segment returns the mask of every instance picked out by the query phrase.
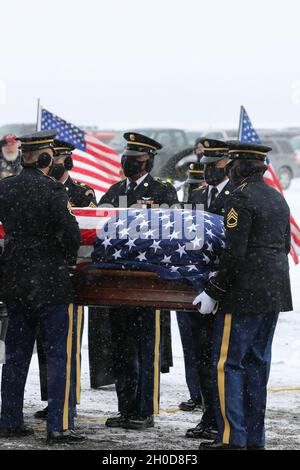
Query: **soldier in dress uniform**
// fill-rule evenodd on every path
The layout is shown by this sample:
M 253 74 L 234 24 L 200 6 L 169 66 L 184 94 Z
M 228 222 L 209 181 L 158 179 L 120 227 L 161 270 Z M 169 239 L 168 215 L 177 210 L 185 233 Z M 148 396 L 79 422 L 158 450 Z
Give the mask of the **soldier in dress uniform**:
M 154 426 L 154 413 L 158 411 L 158 394 L 159 390 L 158 375 L 158 360 L 160 321 L 160 311 L 152 308 L 131 308 L 122 307 L 110 309 L 110 317 L 114 355 L 114 368 L 118 400 L 119 416 L 107 419 L 106 425 L 110 427 L 121 427 L 140 430 Z M 170 184 L 155 179 L 150 175 L 156 152 L 161 148 L 160 144 L 152 139 L 138 133 L 133 132 L 123 134 L 128 144 L 122 156 L 122 166 L 126 179 L 111 186 L 107 192 L 100 201 L 101 206 L 110 205 L 117 207 L 125 202 L 120 197 L 127 198 L 127 207 L 137 204 L 150 208 L 152 204 L 173 206 L 178 203 L 176 189 Z
M 177 321 L 181 339 L 184 359 L 186 383 L 190 394 L 190 398 L 180 403 L 178 408 L 184 411 L 188 411 L 201 410 L 203 406 L 203 401 L 197 364 L 194 345 L 193 344 L 193 337 L 191 319 L 191 313 L 184 311 L 177 311 L 176 313 Z M 196 154 L 198 161 L 189 164 L 187 179 L 184 186 L 184 195 L 183 199 L 187 204 L 189 200 L 191 192 L 196 189 L 205 187 L 207 186 L 204 177 L 204 164 L 199 162 L 203 154 L 202 148 L 201 139 L 197 139 L 195 143 L 194 153 Z
M 234 141 L 228 143 L 230 160 L 232 160 L 231 177 L 237 187 L 228 199 L 225 212 L 226 244 L 216 277 L 210 279 L 205 289 L 194 301 L 202 315 L 209 314 L 218 307 L 215 317 L 212 352 L 215 413 L 218 429 L 218 439 L 213 442 L 201 443 L 200 449 L 213 450 L 236 449 L 265 449 L 265 433 L 264 422 L 266 405 L 267 385 L 270 367 L 272 342 L 279 312 L 293 310 L 290 287 L 288 254 L 290 250 L 290 213 L 288 205 L 282 195 L 264 182 L 265 160 L 271 148 L 261 145 Z
M 187 430 L 186 437 L 191 438 L 215 438 L 217 435 L 217 427 L 213 405 L 212 376 L 211 349 L 214 320 L 214 315 L 204 317 L 197 312 L 188 313 L 190 319 L 199 378 L 204 404 L 204 412 L 200 422 L 196 427 Z M 229 161 L 228 154 L 228 145 L 224 142 L 212 139 L 202 138 L 199 140 L 205 150 L 200 161 L 204 166 L 204 178 L 207 186 L 192 191 L 189 201 L 196 209 L 196 205 L 202 205 L 205 211 L 224 216 L 226 203 L 234 187 L 233 183 L 229 179 L 227 173 L 227 169 Z
M 73 289 L 69 273 L 69 267 L 75 264 L 80 243 L 80 232 L 63 185 L 47 175 L 52 164 L 54 131 L 42 131 L 20 138 L 23 154 L 23 170 L 19 175 L 6 178 L 0 182 L 0 219 L 5 229 L 5 248 L 3 258 L 4 295 L 9 315 L 9 325 L 6 339 L 7 359 L 2 372 L 2 403 L 0 429 L 0 437 L 22 437 L 33 433 L 32 429 L 25 426 L 23 419 L 23 399 L 25 385 L 36 336 L 36 331 L 39 326 L 48 365 L 48 380 L 49 414 L 47 424 L 47 443 L 76 443 L 82 441 L 83 437 L 75 433 L 74 426 L 72 397 L 70 392 L 72 351 L 71 344 L 73 321 Z
M 75 148 L 72 144 L 55 139 L 53 146 L 54 155 L 53 156 L 53 163 L 49 175 L 62 183 L 67 192 L 71 206 L 74 207 L 97 207 L 97 203 L 94 190 L 90 186 L 73 180 L 69 174 L 73 167 L 72 152 Z M 75 397 L 75 403 L 80 405 L 80 381 L 81 359 L 81 351 L 78 347 L 81 349 L 81 343 L 84 323 L 83 306 L 77 306 L 74 312 L 73 339 L 73 354 L 72 375 L 74 375 L 72 382 L 72 392 Z M 37 336 L 37 349 L 38 355 L 40 376 L 41 398 L 42 401 L 48 401 L 47 386 L 47 367 L 45 354 L 42 345 L 40 335 Z M 48 419 L 48 406 L 41 410 L 37 411 L 34 416 L 38 419 Z

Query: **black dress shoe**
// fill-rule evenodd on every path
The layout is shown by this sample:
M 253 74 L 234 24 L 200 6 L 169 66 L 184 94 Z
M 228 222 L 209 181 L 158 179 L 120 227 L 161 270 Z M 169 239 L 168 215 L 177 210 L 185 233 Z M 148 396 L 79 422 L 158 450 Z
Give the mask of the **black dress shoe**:
M 218 440 L 216 440 L 212 442 L 204 442 L 200 444 L 199 449 L 200 450 L 247 450 L 246 446 L 237 446 L 230 444 L 224 444 L 220 441 Z
M 42 410 L 37 411 L 34 415 L 34 418 L 43 420 L 47 420 L 48 418 L 48 406 L 46 407 Z
M 129 418 L 126 422 L 123 427 L 127 429 L 140 430 L 144 430 L 148 428 L 154 427 L 154 419 L 153 415 L 149 415 L 151 416 L 143 417 L 139 417 Z
M 13 428 L 4 428 L 0 429 L 0 438 L 12 438 L 25 437 L 34 434 L 34 430 L 30 427 L 28 427 L 24 425 L 20 425 L 20 426 Z
M 191 428 L 186 431 L 186 433 L 185 437 L 190 438 L 199 439 L 204 438 L 202 439 L 217 440 L 218 438 L 218 431 L 212 427 L 207 426 L 203 424 L 200 422 L 195 428 Z
M 41 410 L 37 411 L 34 415 L 34 417 L 35 419 L 46 420 L 48 419 L 48 406 Z M 74 418 L 77 418 L 77 410 L 75 406 L 73 414 Z
M 108 418 L 105 423 L 106 426 L 109 427 L 115 428 L 116 427 L 124 427 L 124 426 L 128 419 L 127 416 L 120 414 L 116 415 L 118 416 Z
M 192 398 L 188 400 L 180 403 L 179 405 L 179 409 L 182 411 L 188 411 L 188 412 L 196 410 L 201 410 L 203 407 L 202 399 L 201 398 L 197 399 L 192 399 Z
M 85 441 L 85 437 L 81 434 L 80 434 L 73 430 L 67 430 L 60 432 L 56 432 L 56 431 L 48 433 L 47 436 L 46 442 L 48 445 L 59 444 L 79 444 Z

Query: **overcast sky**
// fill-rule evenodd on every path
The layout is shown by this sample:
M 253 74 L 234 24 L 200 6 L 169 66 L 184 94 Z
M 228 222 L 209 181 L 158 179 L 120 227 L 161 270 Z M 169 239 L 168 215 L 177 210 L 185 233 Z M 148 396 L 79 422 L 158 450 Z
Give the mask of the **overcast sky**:
M 10 0 L 1 2 L 1 24 L 0 28 L 1 52 L 0 79 L 0 124 L 15 122 L 33 122 L 36 118 L 36 104 L 38 96 L 47 109 L 76 124 L 96 124 L 104 128 L 149 125 L 161 125 L 197 128 L 238 125 L 239 107 L 244 104 L 255 126 L 279 124 L 300 124 L 300 2 L 295 0 L 80 0 Z

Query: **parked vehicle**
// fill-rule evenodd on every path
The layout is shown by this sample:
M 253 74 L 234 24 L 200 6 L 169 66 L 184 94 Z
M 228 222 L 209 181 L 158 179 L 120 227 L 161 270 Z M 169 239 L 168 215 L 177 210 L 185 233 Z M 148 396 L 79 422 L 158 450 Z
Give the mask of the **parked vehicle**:
M 266 137 L 262 136 L 262 144 L 272 147 L 272 151 L 269 155 L 270 161 L 274 168 L 280 183 L 283 189 L 286 190 L 290 186 L 292 178 L 300 176 L 300 162 L 299 158 L 292 145 L 289 139 L 284 137 L 276 137 L 278 136 Z
M 8 124 L 1 126 L 0 127 L 0 137 L 7 134 L 14 134 L 18 136 L 29 134 L 35 131 L 36 129 L 36 124 L 34 123 L 21 123 L 23 124 L 17 123 L 11 123 L 13 124 Z

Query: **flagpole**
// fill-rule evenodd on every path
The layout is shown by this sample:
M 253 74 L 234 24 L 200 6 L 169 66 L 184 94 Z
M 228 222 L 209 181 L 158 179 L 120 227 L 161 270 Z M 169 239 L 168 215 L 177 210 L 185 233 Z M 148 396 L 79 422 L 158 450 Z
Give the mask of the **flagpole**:
M 36 131 L 40 131 L 41 129 L 41 109 L 40 98 L 38 98 L 37 103 L 37 112 L 36 127 Z
M 241 140 L 242 128 L 243 111 L 244 107 L 242 105 L 240 108 L 239 128 L 238 131 L 238 140 Z

